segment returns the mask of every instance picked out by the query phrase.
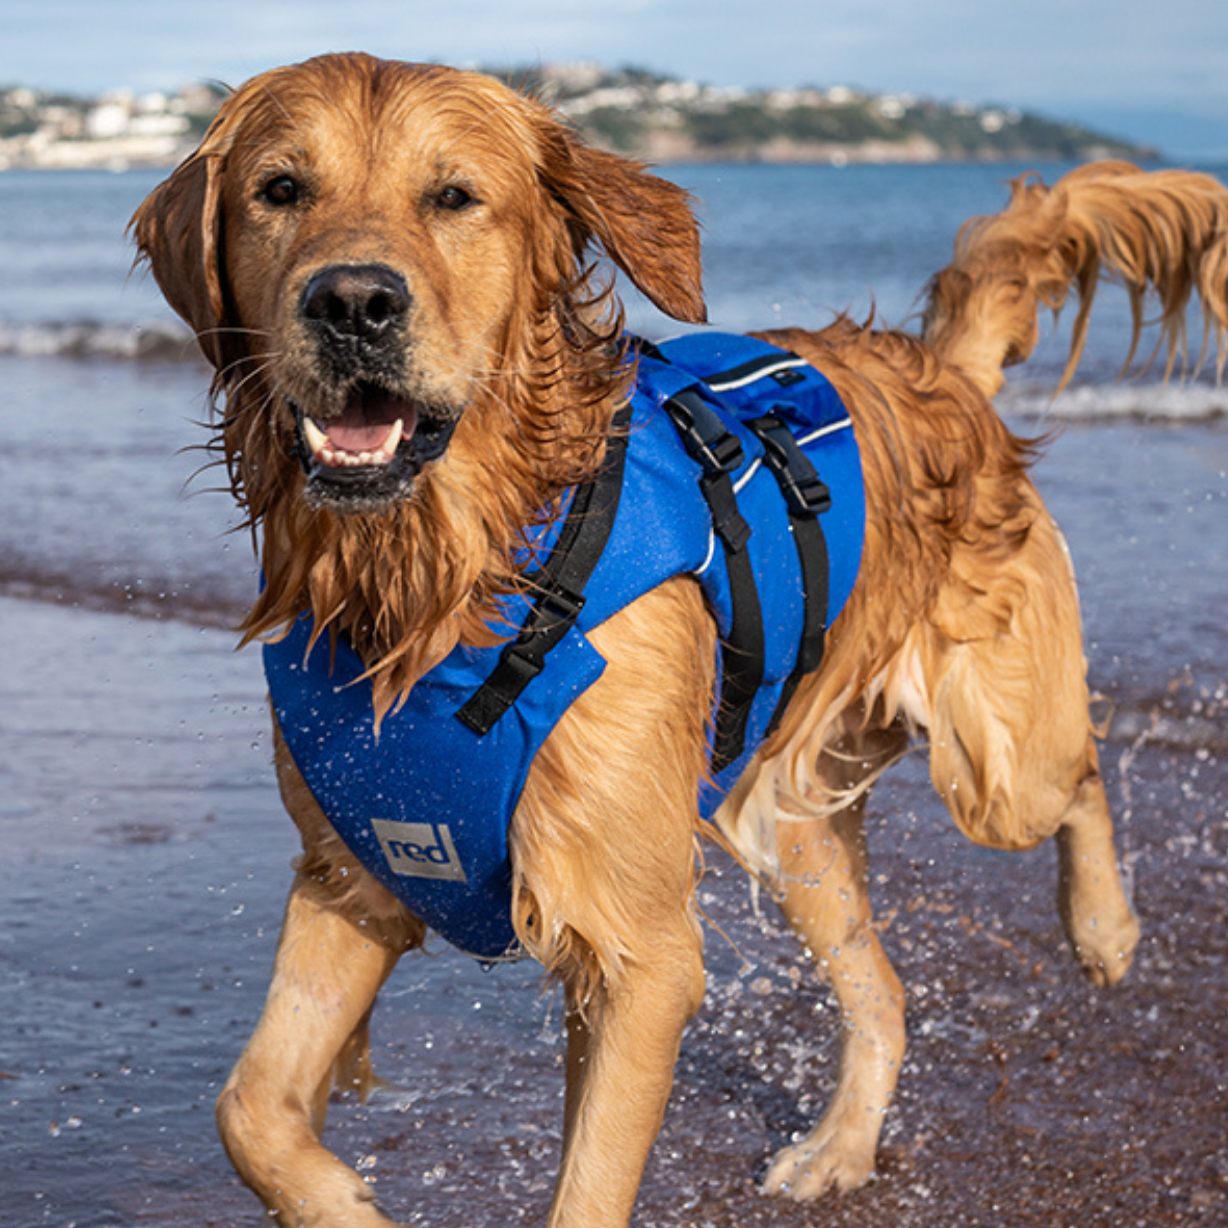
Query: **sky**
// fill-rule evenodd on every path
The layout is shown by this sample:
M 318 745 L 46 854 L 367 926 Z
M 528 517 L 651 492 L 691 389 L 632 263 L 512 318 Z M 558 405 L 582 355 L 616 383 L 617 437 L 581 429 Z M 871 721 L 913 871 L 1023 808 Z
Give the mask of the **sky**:
M 714 85 L 756 87 L 844 84 L 864 89 L 1017 107 L 1086 123 L 1181 154 L 1228 153 L 1228 0 L 828 0 L 401 0 L 0 0 L 0 81 L 91 95 L 124 86 L 145 92 L 208 79 L 234 85 L 267 67 L 331 50 L 364 50 L 392 58 L 440 61 L 457 65 L 515 65 L 583 60 L 614 66 L 637 65 Z

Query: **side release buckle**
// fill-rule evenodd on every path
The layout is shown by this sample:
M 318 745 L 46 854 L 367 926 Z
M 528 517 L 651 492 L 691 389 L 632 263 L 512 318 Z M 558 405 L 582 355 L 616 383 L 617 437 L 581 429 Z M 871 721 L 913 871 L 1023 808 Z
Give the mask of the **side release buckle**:
M 777 477 L 784 498 L 791 513 L 803 516 L 817 516 L 829 510 L 832 505 L 830 490 L 818 475 L 813 465 L 800 449 L 793 435 L 783 421 L 772 413 L 751 421 L 748 425 L 765 445 L 764 461 Z

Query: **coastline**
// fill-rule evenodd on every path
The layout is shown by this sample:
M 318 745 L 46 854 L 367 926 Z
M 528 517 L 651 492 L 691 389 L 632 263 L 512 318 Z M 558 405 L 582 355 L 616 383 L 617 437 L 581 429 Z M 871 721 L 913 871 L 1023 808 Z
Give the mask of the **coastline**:
M 791 165 L 885 165 L 994 164 L 1021 161 L 1045 162 L 1064 160 L 1052 150 L 1007 149 L 958 155 L 921 136 L 902 142 L 872 140 L 856 143 L 806 143 L 777 138 L 756 146 L 703 147 L 669 133 L 652 134 L 639 148 L 612 151 L 654 164 L 687 165 L 750 164 Z M 138 169 L 171 170 L 193 152 L 197 143 L 154 138 L 131 137 L 96 141 L 82 140 L 55 142 L 33 150 L 13 148 L 11 142 L 0 141 L 0 172 L 105 170 L 117 173 Z M 1114 151 L 1107 147 L 1086 150 L 1084 161 L 1111 156 Z M 1152 162 L 1161 158 L 1156 151 L 1147 151 L 1141 161 Z
M 135 136 L 101 140 L 68 140 L 51 142 L 31 148 L 18 146 L 13 140 L 0 141 L 0 172 L 28 170 L 111 170 L 120 172 L 132 169 L 172 167 L 194 150 L 195 142 L 187 143 L 172 138 Z
M 637 68 L 565 63 L 532 67 L 489 67 L 483 70 L 552 107 L 590 144 L 610 152 L 656 162 L 688 163 L 925 164 L 938 162 L 1067 161 L 1103 157 L 1156 160 L 1157 149 L 1073 122 L 1010 106 L 934 99 L 906 93 L 869 92 L 844 85 L 763 90 L 713 86 Z M 203 83 L 181 87 L 175 94 L 117 89 L 94 99 L 54 95 L 20 86 L 0 87 L 0 169 L 122 168 L 168 166 L 190 153 L 230 91 L 224 85 Z

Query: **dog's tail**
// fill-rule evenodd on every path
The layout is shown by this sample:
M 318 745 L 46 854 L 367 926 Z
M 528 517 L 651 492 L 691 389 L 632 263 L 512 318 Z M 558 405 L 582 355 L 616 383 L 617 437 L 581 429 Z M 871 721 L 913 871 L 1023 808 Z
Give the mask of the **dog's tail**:
M 931 281 L 923 326 L 925 338 L 943 359 L 961 368 L 990 397 L 1004 384 L 1003 368 L 1026 360 L 1039 340 L 1038 311 L 1043 305 L 1058 313 L 1073 285 L 1079 298 L 1069 358 L 1058 389 L 1065 387 L 1079 364 L 1097 284 L 1102 274 L 1124 285 L 1130 297 L 1135 334 L 1123 370 L 1132 364 L 1144 322 L 1143 309 L 1149 290 L 1158 294 L 1162 348 L 1167 352 L 1166 379 L 1178 362 L 1189 365 L 1185 318 L 1190 298 L 1196 290 L 1203 306 L 1205 329 L 1198 366 L 1214 340 L 1217 374 L 1221 379 L 1228 356 L 1228 190 L 1210 175 L 1178 170 L 1143 171 L 1123 161 L 1093 163 L 1068 173 L 1050 188 L 1032 174 L 1012 181 L 1010 205 L 999 214 L 971 219 L 959 230 L 953 261 Z

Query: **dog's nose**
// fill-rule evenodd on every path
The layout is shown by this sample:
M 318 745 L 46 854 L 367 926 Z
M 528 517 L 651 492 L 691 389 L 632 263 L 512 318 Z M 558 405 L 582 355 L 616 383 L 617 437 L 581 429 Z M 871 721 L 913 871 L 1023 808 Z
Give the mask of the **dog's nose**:
M 409 310 L 411 299 L 406 283 L 398 273 L 382 264 L 329 266 L 311 277 L 304 290 L 300 305 L 302 315 L 314 325 L 339 340 L 354 342 L 376 342 L 400 328 Z

